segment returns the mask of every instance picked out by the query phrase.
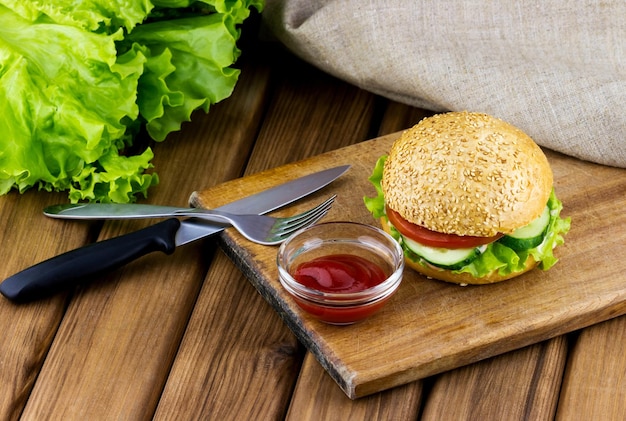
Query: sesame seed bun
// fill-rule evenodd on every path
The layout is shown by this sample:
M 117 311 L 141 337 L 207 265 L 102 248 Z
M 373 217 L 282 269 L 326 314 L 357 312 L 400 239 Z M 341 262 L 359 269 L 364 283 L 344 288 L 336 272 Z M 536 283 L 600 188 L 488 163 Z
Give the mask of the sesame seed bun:
M 413 127 L 405 131 L 393 145 L 385 164 L 381 184 L 386 204 L 408 221 L 441 233 L 487 237 L 501 233 L 508 234 L 539 217 L 546 205 L 553 186 L 553 175 L 548 161 L 540 148 L 530 137 L 512 125 L 486 114 L 463 112 L 452 112 L 425 118 Z
M 497 271 L 493 271 L 484 276 L 476 277 L 471 274 L 466 272 L 460 273 L 455 273 L 450 270 L 439 268 L 423 263 L 415 262 L 408 258 L 405 258 L 405 266 L 411 268 L 417 272 L 427 277 L 461 285 L 481 285 L 499 282 L 519 276 L 533 269 L 537 266 L 537 262 L 529 255 L 525 263 L 525 267 L 520 271 L 514 272 L 507 275 L 500 275 Z M 391 234 L 388 222 L 386 217 L 381 217 L 380 222 L 383 230 Z

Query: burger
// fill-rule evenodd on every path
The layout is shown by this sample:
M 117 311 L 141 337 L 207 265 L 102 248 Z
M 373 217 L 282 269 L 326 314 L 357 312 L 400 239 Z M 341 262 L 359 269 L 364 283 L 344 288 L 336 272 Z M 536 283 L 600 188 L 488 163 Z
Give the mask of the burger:
M 383 229 L 393 236 L 402 245 L 407 266 L 428 277 L 458 284 L 485 284 L 503 281 L 520 275 L 536 267 L 547 270 L 557 262 L 552 250 L 564 241 L 563 235 L 569 230 L 571 220 L 561 218 L 562 203 L 557 199 L 553 186 L 553 175 L 548 160 L 538 145 L 520 129 L 487 114 L 467 112 L 450 112 L 426 118 L 404 132 L 394 143 L 388 155 L 380 157 L 370 179 L 379 195 L 364 198 L 365 204 L 374 217 L 379 219 Z

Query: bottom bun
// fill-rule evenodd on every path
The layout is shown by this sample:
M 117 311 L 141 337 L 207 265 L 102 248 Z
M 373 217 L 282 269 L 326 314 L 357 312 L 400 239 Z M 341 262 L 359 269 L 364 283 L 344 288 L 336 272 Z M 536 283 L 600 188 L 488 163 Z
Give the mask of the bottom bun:
M 498 271 L 494 271 L 482 277 L 476 277 L 469 273 L 454 273 L 453 271 L 440 268 L 426 264 L 422 264 L 405 257 L 405 262 L 406 266 L 429 278 L 435 279 L 452 283 L 464 285 L 468 284 L 473 285 L 490 284 L 499 282 L 519 276 L 535 268 L 537 263 L 532 256 L 528 256 L 525 266 L 523 270 L 505 275 L 500 275 Z M 390 234 L 389 226 L 386 218 L 382 217 L 380 220 L 383 230 Z

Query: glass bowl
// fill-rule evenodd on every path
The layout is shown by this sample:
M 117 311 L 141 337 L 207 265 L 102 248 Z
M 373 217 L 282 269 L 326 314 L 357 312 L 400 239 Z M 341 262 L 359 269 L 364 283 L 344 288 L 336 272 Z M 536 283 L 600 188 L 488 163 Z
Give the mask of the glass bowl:
M 352 222 L 329 222 L 317 224 L 296 232 L 279 247 L 277 258 L 280 283 L 293 298 L 300 308 L 314 317 L 324 322 L 337 325 L 349 325 L 369 317 L 383 306 L 398 288 L 401 282 L 404 268 L 404 258 L 401 247 L 390 235 L 373 226 Z

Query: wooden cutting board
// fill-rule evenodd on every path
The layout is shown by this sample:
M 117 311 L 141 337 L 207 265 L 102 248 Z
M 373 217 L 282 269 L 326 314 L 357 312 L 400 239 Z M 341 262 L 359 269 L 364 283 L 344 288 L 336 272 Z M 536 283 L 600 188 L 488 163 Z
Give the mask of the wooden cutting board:
M 224 249 L 297 336 L 350 398 L 356 398 L 452 369 L 588 326 L 626 313 L 626 170 L 593 164 L 545 150 L 554 172 L 556 193 L 565 205 L 561 216 L 571 216 L 572 227 L 566 238 L 566 243 L 555 251 L 560 261 L 547 272 L 535 270 L 512 280 L 492 285 L 463 287 L 427 279 L 407 268 L 398 291 L 383 310 L 366 321 L 347 327 L 330 326 L 313 320 L 301 311 L 280 286 L 275 263 L 277 248 L 251 244 L 231 228 L 222 235 Z M 305 210 L 331 194 L 338 194 L 335 205 L 325 220 L 351 220 L 379 226 L 363 205 L 363 196 L 376 194 L 367 179 L 379 156 L 387 153 L 399 132 L 334 151 L 306 160 L 235 180 L 192 195 L 190 201 L 194 206 L 215 207 L 299 176 L 338 165 L 351 164 L 351 169 L 339 179 L 321 191 L 275 214 L 288 215 Z

